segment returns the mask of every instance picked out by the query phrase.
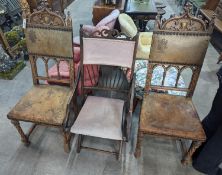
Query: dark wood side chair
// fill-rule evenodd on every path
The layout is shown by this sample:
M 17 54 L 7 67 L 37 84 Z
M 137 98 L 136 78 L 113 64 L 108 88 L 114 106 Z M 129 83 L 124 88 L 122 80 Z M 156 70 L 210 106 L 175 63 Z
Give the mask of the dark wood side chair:
M 12 109 L 7 116 L 18 131 L 21 136 L 21 140 L 27 145 L 29 145 L 29 137 L 36 125 L 44 125 L 56 127 L 62 130 L 64 137 L 64 148 L 67 153 L 69 151 L 70 133 L 70 128 L 74 122 L 75 118 L 74 112 L 76 114 L 75 99 L 76 95 L 74 79 L 73 55 L 72 38 L 72 27 L 66 25 L 67 23 L 62 17 L 50 11 L 46 7 L 41 10 L 32 13 L 28 19 L 27 28 L 25 29 L 27 46 L 31 65 L 33 81 L 34 86 L 28 91 Z M 59 83 L 65 83 L 70 85 L 68 86 L 61 86 L 44 84 L 45 81 L 51 79 L 48 74 L 49 61 L 53 61 L 57 64 L 58 71 L 59 73 L 59 63 L 62 61 L 66 62 L 70 70 L 70 79 L 62 79 L 62 77 L 54 78 L 53 81 Z M 19 121 L 30 122 L 34 124 L 26 135 L 20 125 Z M 38 64 L 38 60 L 42 60 L 45 64 Z M 40 74 L 41 70 L 45 70 L 45 75 Z
M 211 23 L 208 29 L 202 20 L 192 16 L 188 12 L 178 17 L 173 17 L 163 22 L 157 21 L 153 35 L 153 41 L 151 47 L 151 51 L 149 59 L 147 78 L 144 97 L 141 110 L 138 133 L 137 144 L 135 153 L 135 157 L 139 157 L 141 153 L 141 147 L 143 136 L 144 134 L 173 138 L 180 141 L 184 139 L 193 141 L 189 150 L 184 149 L 184 156 L 181 162 L 184 164 L 189 162 L 192 155 L 199 146 L 205 141 L 206 137 L 199 118 L 198 114 L 192 101 L 192 98 L 198 79 L 208 46 L 213 25 L 213 23 Z M 193 73 L 188 87 L 186 88 L 178 86 L 180 78 L 184 70 L 189 70 Z M 158 66 L 161 66 L 163 70 L 162 81 L 160 85 L 154 85 L 151 83 L 153 72 Z M 175 68 L 177 70 L 177 74 L 175 77 L 175 82 L 174 86 L 167 85 L 165 81 L 167 73 L 171 68 Z M 187 96 L 180 96 L 167 94 L 171 90 L 185 92 Z M 166 93 L 156 93 L 160 90 Z
M 115 30 L 103 30 L 95 35 L 94 33 L 90 36 L 83 32 L 82 27 L 80 30 L 81 58 L 81 80 L 85 80 L 84 77 L 89 75 L 86 70 L 88 66 L 97 65 L 97 69 L 95 69 L 91 72 L 99 72 L 98 79 L 93 81 L 97 81 L 96 85 L 92 87 L 86 85 L 81 81 L 82 95 L 84 99 L 84 103 L 76 120 L 71 130 L 72 133 L 78 134 L 77 152 L 79 153 L 81 148 L 95 150 L 99 149 L 86 147 L 82 145 L 83 136 L 87 136 L 96 137 L 113 140 L 119 143 L 119 151 L 113 151 L 101 150 L 104 152 L 113 153 L 119 158 L 121 157 L 121 153 L 123 141 L 127 141 L 130 132 L 132 113 L 134 90 L 134 75 L 128 71 L 133 72 L 137 43 L 137 36 L 130 38 L 125 36 L 123 37 Z

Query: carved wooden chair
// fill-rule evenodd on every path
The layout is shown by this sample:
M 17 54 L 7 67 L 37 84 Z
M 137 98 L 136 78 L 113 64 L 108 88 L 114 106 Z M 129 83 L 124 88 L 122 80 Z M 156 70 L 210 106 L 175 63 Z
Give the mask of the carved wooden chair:
M 173 17 L 160 23 L 160 21 L 157 22 L 155 27 L 149 60 L 147 78 L 144 97 L 141 110 L 138 133 L 137 144 L 135 153 L 135 157 L 139 157 L 141 153 L 141 144 L 144 134 L 167 137 L 173 138 L 180 141 L 184 139 L 193 141 L 189 150 L 184 149 L 184 156 L 181 163 L 188 163 L 192 155 L 199 146 L 205 141 L 206 137 L 199 118 L 198 114 L 192 101 L 192 97 L 196 86 L 201 69 L 207 49 L 213 24 L 211 24 L 207 29 L 204 22 L 200 19 L 190 16 L 187 11 L 184 15 L 177 17 Z M 188 87 L 183 87 L 179 86 L 179 82 L 183 73 L 187 69 L 191 71 L 192 75 Z M 154 85 L 152 81 L 154 70 L 160 66 L 163 68 L 162 80 L 159 85 Z M 170 86 L 165 82 L 168 71 L 172 68 L 177 69 L 176 73 L 174 85 Z M 186 96 L 170 95 L 168 92 L 172 90 L 181 92 L 185 92 Z M 185 144 L 182 144 L 182 148 L 185 148 Z M 160 90 L 163 93 L 156 93 Z
M 62 130 L 64 137 L 64 148 L 67 153 L 69 149 L 70 134 L 69 130 L 75 119 L 75 115 L 73 115 L 76 111 L 75 105 L 76 87 L 74 81 L 73 55 L 72 38 L 72 28 L 69 23 L 64 21 L 62 17 L 50 11 L 46 8 L 43 8 L 42 10 L 32 13 L 28 19 L 27 28 L 25 29 L 27 46 L 31 65 L 33 81 L 34 86 L 28 91 L 12 109 L 7 116 L 15 126 L 21 136 L 21 140 L 27 145 L 29 145 L 29 136 L 37 125 L 44 125 L 56 127 Z M 69 67 L 70 75 L 70 79 L 62 79 L 61 77 L 53 78 L 54 82 L 69 84 L 70 87 L 44 84 L 45 81 L 51 79 L 48 75 L 48 70 L 50 61 L 54 61 L 58 66 L 61 61 L 66 62 Z M 34 124 L 26 135 L 20 125 L 19 121 L 30 122 Z M 44 62 L 43 66 L 37 62 L 42 60 Z M 41 71 L 45 71 L 45 75 L 42 75 Z
M 96 65 L 98 70 L 94 70 L 95 72 L 99 71 L 98 83 L 94 86 L 87 86 L 81 81 L 82 95 L 85 102 L 70 132 L 78 134 L 78 141 L 77 152 L 79 153 L 81 148 L 95 150 L 99 149 L 86 147 L 82 145 L 83 136 L 88 136 L 114 140 L 119 142 L 119 149 L 117 152 L 113 152 L 102 150 L 103 152 L 114 153 L 119 159 L 121 155 L 122 142 L 128 140 L 128 136 L 130 131 L 132 113 L 134 90 L 134 75 L 126 72 L 129 68 L 133 71 L 134 66 L 135 50 L 137 42 L 137 35 L 133 38 L 123 37 L 115 30 L 107 30 L 105 29 L 98 33 L 97 36 L 93 34 L 89 36 L 80 29 L 81 43 L 81 80 L 86 76 L 84 68 L 89 66 Z

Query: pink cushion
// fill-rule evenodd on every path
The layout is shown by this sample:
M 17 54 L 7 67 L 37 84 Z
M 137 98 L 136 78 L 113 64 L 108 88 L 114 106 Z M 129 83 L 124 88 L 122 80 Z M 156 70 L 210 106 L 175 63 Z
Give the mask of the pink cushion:
M 87 87 L 94 86 L 96 83 L 97 85 L 99 75 L 98 68 L 98 66 L 94 65 L 87 65 L 89 66 L 85 66 L 84 71 L 84 86 L 89 86 Z M 59 65 L 60 74 L 61 78 L 68 79 L 69 77 L 69 67 L 66 61 L 61 61 Z M 58 77 L 57 66 L 55 65 L 51 67 L 48 72 L 49 72 L 49 77 L 53 77 L 57 78 Z M 77 76 L 78 70 L 80 63 L 79 61 L 78 63 L 74 63 L 74 64 L 75 77 L 76 75 Z M 78 93 L 81 94 L 81 83 L 80 81 L 78 88 Z M 76 77 L 74 78 L 76 79 L 77 77 Z
M 97 27 L 103 26 L 107 26 L 111 29 L 113 29 L 116 21 L 120 13 L 121 12 L 117 9 L 114 10 L 107 16 L 100 21 L 96 26 Z
M 100 21 L 96 26 L 88 25 L 83 25 L 83 29 L 86 34 L 90 35 L 92 33 L 96 31 L 101 31 L 103 29 L 113 29 L 116 21 L 120 13 L 121 12 L 117 9 L 114 10 L 107 16 Z M 78 36 L 74 37 L 74 41 L 73 39 L 74 44 L 79 45 L 80 45 L 80 38 L 81 37 Z M 109 28 L 105 28 L 105 26 L 107 27 Z
M 91 136 L 110 139 L 117 140 L 122 140 L 122 132 L 121 127 L 122 121 L 122 117 L 124 102 L 123 100 L 108 98 L 92 96 L 88 96 L 75 122 L 71 129 L 72 134 L 73 133 Z

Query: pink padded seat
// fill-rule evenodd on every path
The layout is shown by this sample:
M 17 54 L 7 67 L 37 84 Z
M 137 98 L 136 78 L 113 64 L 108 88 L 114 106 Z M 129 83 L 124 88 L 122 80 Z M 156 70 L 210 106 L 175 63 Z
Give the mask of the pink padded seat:
M 123 100 L 115 99 L 100 97 L 92 96 L 88 96 L 83 107 L 82 108 L 74 124 L 71 129 L 72 134 L 73 133 L 90 136 L 110 139 L 117 140 L 122 140 L 122 130 L 121 132 L 122 117 L 124 101 Z M 97 109 L 99 110 L 94 110 Z

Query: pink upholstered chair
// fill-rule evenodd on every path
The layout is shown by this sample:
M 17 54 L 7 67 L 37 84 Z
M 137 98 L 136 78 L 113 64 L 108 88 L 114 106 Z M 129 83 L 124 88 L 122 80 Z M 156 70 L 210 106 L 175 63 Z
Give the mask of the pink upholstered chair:
M 90 25 L 83 25 L 83 28 L 84 32 L 88 34 L 89 35 L 96 31 L 101 31 L 103 29 L 113 29 L 116 21 L 120 13 L 118 9 L 113 10 L 108 16 L 107 16 L 100 21 L 96 26 Z M 77 35 L 74 39 L 74 44 L 76 45 L 80 45 L 80 37 L 78 36 Z
M 119 158 L 121 157 L 122 143 L 123 141 L 127 141 L 131 125 L 133 94 L 134 96 L 134 77 L 131 73 L 128 80 L 126 72 L 129 69 L 133 70 L 135 61 L 135 51 L 137 40 L 137 36 L 133 38 L 126 37 L 118 37 L 118 31 L 104 30 L 100 34 L 100 36 L 89 36 L 80 29 L 81 37 L 81 71 L 82 69 L 80 78 L 85 80 L 85 66 L 97 65 L 99 73 L 98 83 L 94 86 L 88 86 L 83 84 L 83 80 L 81 83 L 83 102 L 84 103 L 77 118 L 77 119 L 72 127 L 72 133 L 78 134 L 78 143 L 77 152 L 80 152 L 80 148 L 89 148 L 82 145 L 82 136 L 87 136 L 96 137 L 113 140 L 119 142 L 119 150 L 113 153 Z M 91 89 L 91 94 L 86 93 Z M 104 150 L 102 152 L 110 152 Z M 92 149 L 96 151 L 96 148 Z

